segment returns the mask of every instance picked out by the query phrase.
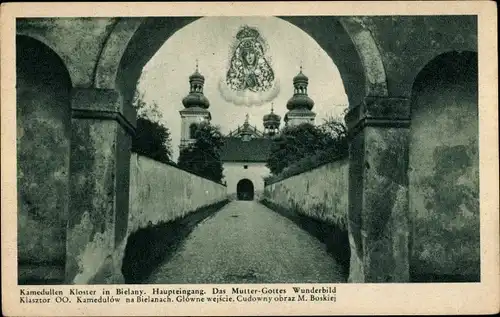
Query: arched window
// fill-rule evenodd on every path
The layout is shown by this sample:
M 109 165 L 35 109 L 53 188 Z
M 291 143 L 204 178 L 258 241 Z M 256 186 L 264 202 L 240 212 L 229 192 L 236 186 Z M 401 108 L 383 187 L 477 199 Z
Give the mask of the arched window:
M 197 124 L 196 123 L 192 123 L 189 127 L 189 137 L 190 139 L 194 139 L 195 137 L 196 132 L 197 128 Z

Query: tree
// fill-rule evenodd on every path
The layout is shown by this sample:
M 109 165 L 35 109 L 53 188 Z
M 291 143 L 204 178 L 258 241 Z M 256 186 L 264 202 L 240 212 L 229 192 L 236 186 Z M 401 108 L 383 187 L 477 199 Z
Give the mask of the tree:
M 219 128 L 204 122 L 199 124 L 198 124 L 194 136 L 195 142 L 180 151 L 178 162 L 178 166 L 181 168 L 217 182 L 221 181 L 223 177 L 223 171 L 222 162 L 220 157 L 221 149 L 223 145 L 223 138 Z
M 169 129 L 162 124 L 161 121 L 162 116 L 155 101 L 149 104 L 144 101 L 144 95 L 137 92 L 135 93 L 133 101 L 133 105 L 137 112 L 137 122 L 136 133 L 132 140 L 132 151 L 142 155 L 164 163 L 171 162 L 171 157 L 172 153 L 171 146 L 171 138 Z
M 144 93 L 140 93 L 137 89 L 133 97 L 132 106 L 136 109 L 138 118 L 146 118 L 152 122 L 158 123 L 162 120 L 162 115 L 158 108 L 158 106 L 156 102 L 149 103 L 149 104 L 144 101 L 145 98 Z
M 324 136 L 325 137 L 323 145 L 324 149 L 330 153 L 337 156 L 343 157 L 348 154 L 348 150 L 349 146 L 348 141 L 347 126 L 339 120 L 329 116 L 319 128 Z
M 306 123 L 297 126 L 285 127 L 281 132 L 274 140 L 266 166 L 276 175 L 280 173 L 286 168 L 306 158 L 316 156 L 318 160 L 328 160 L 337 158 L 347 154 L 348 146 L 346 128 L 342 123 L 335 119 L 329 117 L 322 126 L 316 126 Z

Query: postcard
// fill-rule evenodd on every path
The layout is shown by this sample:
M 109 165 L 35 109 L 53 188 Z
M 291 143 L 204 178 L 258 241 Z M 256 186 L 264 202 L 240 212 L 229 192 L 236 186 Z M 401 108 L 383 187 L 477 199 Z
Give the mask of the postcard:
M 495 3 L 484 1 L 392 1 L 380 2 L 7 3 L 1 6 L 2 268 L 2 312 L 7 316 L 164 316 L 414 314 L 491 314 L 500 311 L 498 151 L 498 59 Z

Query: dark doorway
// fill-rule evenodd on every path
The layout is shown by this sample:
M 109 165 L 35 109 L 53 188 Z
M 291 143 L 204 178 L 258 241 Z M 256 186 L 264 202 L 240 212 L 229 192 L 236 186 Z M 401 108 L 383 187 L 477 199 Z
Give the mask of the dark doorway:
M 237 194 L 238 200 L 253 200 L 254 198 L 254 187 L 252 182 L 248 179 L 243 179 L 238 182 L 237 187 Z

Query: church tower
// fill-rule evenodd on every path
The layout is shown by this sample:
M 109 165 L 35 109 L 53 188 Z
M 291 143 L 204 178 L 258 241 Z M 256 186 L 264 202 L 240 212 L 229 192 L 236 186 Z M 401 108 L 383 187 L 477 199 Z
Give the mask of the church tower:
M 199 73 L 198 68 L 198 63 L 196 63 L 196 70 L 189 78 L 190 88 L 190 92 L 182 101 L 185 108 L 179 111 L 181 118 L 181 137 L 180 148 L 181 150 L 194 142 L 194 135 L 196 131 L 197 125 L 203 122 L 210 122 L 211 118 L 211 113 L 207 110 L 209 107 L 209 100 L 203 95 L 203 89 L 205 80 L 204 76 Z
M 312 109 L 314 105 L 314 101 L 309 97 L 307 93 L 308 81 L 308 77 L 303 74 L 301 65 L 299 74 L 293 78 L 294 94 L 291 99 L 287 102 L 287 109 L 289 110 L 286 114 L 284 120 L 287 126 L 294 126 L 299 125 L 305 123 L 309 123 L 314 124 L 314 120 L 316 115 L 311 109 Z
M 279 129 L 281 118 L 280 116 L 274 113 L 274 107 L 272 103 L 271 106 L 271 113 L 264 115 L 263 118 L 264 132 L 265 136 L 271 137 L 275 135 L 279 132 Z

